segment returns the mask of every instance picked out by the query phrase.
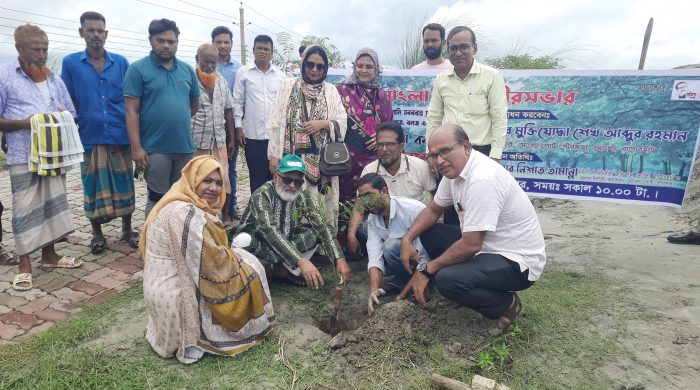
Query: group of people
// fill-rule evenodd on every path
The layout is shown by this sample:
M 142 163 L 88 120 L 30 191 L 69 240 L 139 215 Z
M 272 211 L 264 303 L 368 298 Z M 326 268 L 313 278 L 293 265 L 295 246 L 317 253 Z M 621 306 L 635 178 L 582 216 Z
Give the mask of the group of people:
M 122 218 L 122 239 L 138 249 L 144 258 L 144 297 L 148 311 L 147 339 L 157 353 L 190 364 L 207 352 L 231 356 L 260 343 L 275 321 L 267 277 L 317 289 L 325 282 L 312 257 L 328 258 L 346 285 L 352 275 L 344 254 L 367 252 L 369 277 L 368 312 L 373 312 L 380 296 L 394 291 L 425 305 L 427 286 L 433 284 L 446 297 L 482 313 L 484 332 L 505 331 L 523 307 L 516 292 L 530 287 L 539 277 L 546 261 L 543 235 L 533 206 L 513 177 L 497 163 L 504 146 L 507 105 L 503 78 L 498 71 L 475 61 L 477 46 L 475 33 L 466 26 L 455 27 L 446 38 L 443 26 L 429 23 L 422 32 L 426 61 L 415 67 L 443 69 L 435 81 L 428 110 L 428 161 L 404 153 L 404 129 L 394 121 L 391 103 L 380 83 L 382 70 L 377 52 L 365 47 L 355 55 L 352 75 L 336 86 L 325 81 L 330 64 L 324 48 L 314 45 L 301 49 L 300 77 L 289 77 L 271 63 L 275 43 L 265 34 L 254 38 L 254 62 L 242 66 L 230 56 L 233 34 L 227 27 L 216 27 L 211 34 L 212 42 L 198 47 L 195 69 L 176 57 L 179 30 L 175 22 L 165 19 L 153 20 L 148 29 L 152 53 L 130 65 L 121 55 L 106 51 L 106 19 L 97 12 L 81 14 L 79 34 L 86 40 L 86 50 L 64 57 L 61 78 L 47 69 L 48 35 L 37 26 L 23 25 L 14 31 L 18 60 L 0 67 L 0 130 L 6 133 L 13 198 L 13 229 L 20 268 L 12 288 L 25 291 L 32 288 L 30 253 L 42 249 L 42 266 L 68 268 L 81 267 L 81 260 L 56 254 L 53 246 L 73 231 L 66 195 L 65 170 L 46 176 L 28 169 L 30 142 L 38 130 L 32 116 L 70 112 L 78 123 L 59 124 L 79 134 L 84 150 L 81 166 L 85 213 L 92 226 L 91 252 L 100 253 L 107 248 L 101 225 L 116 218 Z M 321 149 L 337 140 L 346 143 L 352 164 L 348 175 L 326 176 L 321 170 Z M 251 189 L 250 201 L 239 216 L 236 194 L 236 161 L 239 146 L 244 147 Z M 142 175 L 147 185 L 146 220 L 140 235 L 130 225 L 135 207 L 134 178 Z M 340 201 L 352 203 L 344 249 L 338 240 Z M 228 244 L 227 225 L 231 219 L 240 219 Z M 450 60 L 441 57 L 446 45 Z

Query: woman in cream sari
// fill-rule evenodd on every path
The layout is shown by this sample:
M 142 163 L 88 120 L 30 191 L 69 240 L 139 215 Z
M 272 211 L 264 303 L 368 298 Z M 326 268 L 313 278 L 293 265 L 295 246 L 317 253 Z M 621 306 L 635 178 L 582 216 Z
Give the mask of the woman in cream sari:
M 144 225 L 139 247 L 145 259 L 144 278 L 144 298 L 148 313 L 146 339 L 161 357 L 175 357 L 183 363 L 194 363 L 206 352 L 227 356 L 233 356 L 258 344 L 271 329 L 274 315 L 264 268 L 255 256 L 241 249 L 231 249 L 222 223 L 216 215 L 225 203 L 222 168 L 211 155 L 193 158 L 183 169 L 181 178 L 155 206 Z

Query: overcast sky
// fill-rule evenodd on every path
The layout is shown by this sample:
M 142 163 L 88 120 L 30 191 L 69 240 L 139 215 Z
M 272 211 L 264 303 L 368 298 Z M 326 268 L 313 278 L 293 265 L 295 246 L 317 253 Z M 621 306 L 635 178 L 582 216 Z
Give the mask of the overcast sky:
M 411 26 L 419 36 L 423 22 L 457 19 L 475 28 L 479 45 L 478 60 L 515 52 L 542 55 L 561 52 L 567 67 L 577 69 L 637 69 L 644 34 L 649 18 L 654 17 L 654 26 L 645 69 L 668 69 L 683 65 L 700 63 L 700 0 L 565 0 L 480 0 L 476 1 L 414 0 L 329 0 L 319 1 L 247 0 L 242 3 L 246 20 L 245 33 L 248 46 L 256 34 L 275 35 L 282 31 L 290 32 L 296 46 L 303 35 L 327 36 L 341 51 L 344 57 L 351 59 L 359 48 L 367 46 L 376 49 L 384 65 L 397 65 L 399 53 L 396 42 Z M 15 27 L 26 22 L 39 25 L 49 33 L 51 56 L 61 56 L 84 48 L 84 42 L 77 36 L 78 18 L 81 13 L 88 10 L 98 11 L 105 16 L 110 34 L 107 49 L 122 54 L 132 62 L 148 53 L 147 27 L 150 20 L 164 17 L 176 21 L 181 31 L 178 57 L 192 63 L 197 44 L 210 41 L 209 33 L 214 26 L 226 24 L 234 30 L 235 58 L 240 57 L 240 42 L 237 26 L 241 1 L 157 0 L 82 1 L 76 0 L 0 0 L 0 62 L 7 62 L 15 57 L 12 34 Z

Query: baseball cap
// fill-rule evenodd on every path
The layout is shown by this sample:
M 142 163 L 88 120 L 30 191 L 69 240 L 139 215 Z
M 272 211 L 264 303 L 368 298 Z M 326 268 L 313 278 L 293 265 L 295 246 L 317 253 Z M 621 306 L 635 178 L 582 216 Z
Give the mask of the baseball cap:
M 286 173 L 290 172 L 295 171 L 305 174 L 305 169 L 303 160 L 298 156 L 294 154 L 286 154 L 280 161 L 277 167 L 276 171 L 280 173 Z

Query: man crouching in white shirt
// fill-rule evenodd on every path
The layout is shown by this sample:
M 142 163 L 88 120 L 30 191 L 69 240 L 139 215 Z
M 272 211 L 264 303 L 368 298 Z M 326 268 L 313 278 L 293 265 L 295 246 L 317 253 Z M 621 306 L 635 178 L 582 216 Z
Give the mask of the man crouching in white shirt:
M 368 313 L 372 314 L 374 310 L 374 305 L 379 303 L 379 296 L 384 295 L 391 291 L 400 291 L 412 277 L 404 268 L 400 258 L 400 247 L 402 237 L 414 223 L 417 217 L 425 207 L 423 203 L 417 200 L 389 195 L 388 186 L 384 179 L 378 173 L 370 173 L 361 177 L 356 184 L 358 196 L 357 207 L 362 207 L 365 213 L 369 213 L 367 224 L 368 228 L 368 237 L 367 246 L 370 293 L 368 300 Z M 416 237 L 413 241 L 417 257 L 421 263 L 428 263 L 428 254 L 421 243 L 420 238 Z M 395 276 L 387 285 L 381 286 L 384 274 Z M 415 261 L 412 266 L 417 266 Z
M 535 210 L 527 196 L 513 176 L 498 163 L 473 149 L 465 131 L 458 125 L 447 125 L 438 129 L 430 138 L 428 157 L 444 177 L 440 184 L 432 202 L 427 206 L 404 236 L 401 245 L 401 258 L 407 272 L 411 272 L 410 260 L 416 258 L 413 240 L 420 236 L 427 252 L 432 260 L 423 267 L 418 267 L 400 297 L 405 297 L 411 290 L 420 304 L 425 305 L 425 291 L 431 278 L 442 295 L 482 314 L 484 318 L 481 324 L 484 331 L 490 334 L 506 331 L 522 308 L 522 303 L 515 292 L 529 288 L 541 275 L 546 262 L 544 237 Z M 461 223 L 461 227 L 434 224 L 447 207 L 455 207 Z

